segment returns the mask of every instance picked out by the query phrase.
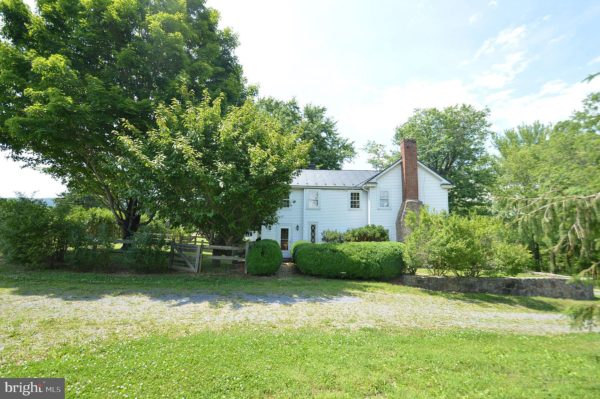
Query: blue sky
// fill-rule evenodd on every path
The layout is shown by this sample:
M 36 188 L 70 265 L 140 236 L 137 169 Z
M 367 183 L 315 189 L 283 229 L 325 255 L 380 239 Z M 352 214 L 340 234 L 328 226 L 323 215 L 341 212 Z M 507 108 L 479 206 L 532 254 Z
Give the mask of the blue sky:
M 249 83 L 259 85 L 261 95 L 287 99 L 295 97 L 302 103 L 310 102 L 326 106 L 330 116 L 337 120 L 340 133 L 354 141 L 358 149 L 369 139 L 390 145 L 395 127 L 407 119 L 415 108 L 442 107 L 463 102 L 490 108 L 493 130 L 500 131 L 522 123 L 537 120 L 552 122 L 568 117 L 588 93 L 600 90 L 600 78 L 588 84 L 580 82 L 589 74 L 600 70 L 600 1 L 371 1 L 208 0 L 208 4 L 221 12 L 222 25 L 231 27 L 239 35 L 240 45 L 237 52 Z M 0 159 L 2 182 L 0 196 L 9 196 L 16 190 L 42 197 L 53 196 L 61 191 L 61 185 L 34 171 L 23 170 L 11 162 Z M 364 154 L 360 154 L 347 168 L 368 168 Z

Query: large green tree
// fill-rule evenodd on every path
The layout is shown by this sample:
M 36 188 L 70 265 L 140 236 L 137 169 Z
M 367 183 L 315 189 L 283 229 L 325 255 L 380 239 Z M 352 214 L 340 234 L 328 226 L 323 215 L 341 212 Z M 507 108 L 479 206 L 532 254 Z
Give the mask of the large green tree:
M 299 134 L 301 140 L 312 143 L 308 161 L 318 169 L 341 169 L 344 163 L 353 159 L 355 155 L 354 143 L 341 136 L 337 130 L 336 122 L 327 116 L 325 107 L 308 104 L 302 108 L 295 99 L 286 102 L 269 97 L 258 100 L 258 106 L 280 121 L 286 131 Z
M 450 211 L 457 213 L 467 213 L 471 211 L 485 211 L 489 203 L 489 190 L 494 178 L 491 159 L 486 150 L 486 142 L 491 136 L 490 124 L 488 120 L 489 113 L 487 109 L 479 110 L 470 105 L 461 104 L 442 109 L 432 108 L 415 110 L 414 114 L 403 124 L 396 128 L 394 144 L 397 149 L 401 141 L 408 138 L 417 140 L 418 159 L 452 182 L 454 186 L 449 195 Z M 374 167 L 379 169 L 390 164 L 400 156 L 398 151 L 387 152 L 381 145 L 371 141 L 365 148 L 369 156 L 369 161 Z
M 155 125 L 154 108 L 160 102 L 195 93 L 199 95 L 205 90 L 213 96 L 224 93 L 223 106 L 240 103 L 245 93 L 242 71 L 233 52 L 237 42 L 235 35 L 229 30 L 218 30 L 218 12 L 206 7 L 203 0 L 164 0 L 159 2 L 148 0 L 38 0 L 35 14 L 20 0 L 0 0 L 1 37 L 0 44 L 0 146 L 11 151 L 13 157 L 34 166 L 44 166 L 48 172 L 67 183 L 71 187 L 100 196 L 113 213 L 125 237 L 130 236 L 143 223 L 142 214 L 147 213 L 147 199 L 131 188 L 131 177 L 119 162 L 121 155 L 114 130 L 125 120 L 136 128 L 132 136 L 140 138 Z
M 276 222 L 276 214 L 284 198 L 288 198 L 292 177 L 306 161 L 310 144 L 298 140 L 299 135 L 287 133 L 279 121 L 256 107 L 253 101 L 249 100 L 239 107 L 232 107 L 224 117 L 221 112 L 222 96 L 211 103 L 207 98 L 197 105 L 175 101 L 170 106 L 160 106 L 156 112 L 157 128 L 150 130 L 144 138 L 133 139 L 131 134 L 122 135 L 122 142 L 128 154 L 123 161 L 132 177 L 134 188 L 145 197 L 152 198 L 152 210 L 167 216 L 174 225 L 193 226 L 213 243 L 232 244 L 240 242 L 246 231 L 259 230 L 263 224 L 272 224 Z
M 540 266 L 550 265 L 549 270 L 556 271 L 576 272 L 586 267 L 597 274 L 600 257 L 600 115 L 600 93 L 593 93 L 585 100 L 583 110 L 575 113 L 569 120 L 561 122 L 554 127 L 538 124 L 520 126 L 496 137 L 494 142 L 499 154 L 497 162 L 498 177 L 494 192 L 495 204 L 502 215 L 518 226 L 524 240 L 530 244 Z

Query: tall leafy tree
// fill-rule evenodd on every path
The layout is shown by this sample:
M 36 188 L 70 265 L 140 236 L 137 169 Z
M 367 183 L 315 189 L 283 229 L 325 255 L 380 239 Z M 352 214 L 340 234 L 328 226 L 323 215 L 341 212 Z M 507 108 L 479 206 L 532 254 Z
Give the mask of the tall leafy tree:
M 366 152 L 368 157 L 368 163 L 375 169 L 380 171 L 384 169 L 388 166 L 392 164 L 397 160 L 400 155 L 398 151 L 388 151 L 385 145 L 377 142 L 373 140 L 368 140 L 362 150 Z
M 341 169 L 344 163 L 354 158 L 355 150 L 352 142 L 342 137 L 337 130 L 336 122 L 326 115 L 327 110 L 325 107 L 308 104 L 301 108 L 295 99 L 286 102 L 269 97 L 258 100 L 258 106 L 279 120 L 287 132 L 296 133 L 300 135 L 301 140 L 312 143 L 308 161 L 318 169 Z
M 592 273 L 597 274 L 600 248 L 600 117 L 600 93 L 594 93 L 585 100 L 583 110 L 575 113 L 569 120 L 559 123 L 554 127 L 540 125 L 524 126 L 508 131 L 494 140 L 498 153 L 498 177 L 495 192 L 496 204 L 502 215 L 516 223 L 524 237 L 535 244 L 542 256 L 547 254 L 551 271 L 575 272 L 588 267 Z
M 38 0 L 38 13 L 32 13 L 22 0 L 0 0 L 0 16 L 2 23 L 0 46 L 0 146 L 12 152 L 13 157 L 35 166 L 44 166 L 48 172 L 66 182 L 70 187 L 100 196 L 113 213 L 125 237 L 130 236 L 143 222 L 142 215 L 147 209 L 147 199 L 131 188 L 131 176 L 119 163 L 121 152 L 114 131 L 124 119 L 136 128 L 134 138 L 140 138 L 155 125 L 153 110 L 159 102 L 181 97 L 183 93 L 201 93 L 205 90 L 212 95 L 225 94 L 223 105 L 240 103 L 245 94 L 242 70 L 233 52 L 237 42 L 234 34 L 228 30 L 218 30 L 218 12 L 206 7 L 203 0 L 166 0 L 158 2 L 149 0 Z
M 474 210 L 485 212 L 489 203 L 489 190 L 494 178 L 491 159 L 486 150 L 486 142 L 491 136 L 488 109 L 479 110 L 470 105 L 463 104 L 448 107 L 441 110 L 435 108 L 417 109 L 407 121 L 396 129 L 394 140 L 395 147 L 399 148 L 400 141 L 407 138 L 416 139 L 419 159 L 424 163 L 452 182 L 454 186 L 449 195 L 450 211 L 457 213 L 467 213 Z M 375 142 L 369 142 L 365 149 L 369 156 L 369 162 L 378 169 L 398 159 L 400 155 L 398 151 L 387 152 Z
M 225 117 L 221 115 L 222 96 L 211 103 L 207 98 L 197 105 L 175 101 L 170 106 L 160 106 L 156 112 L 157 128 L 150 130 L 144 138 L 131 139 L 131 134 L 122 135 L 122 140 L 128 155 L 122 160 L 132 175 L 135 189 L 146 197 L 152 198 L 153 211 L 164 214 L 176 225 L 193 226 L 213 243 L 232 244 L 240 242 L 246 231 L 257 230 L 264 224 L 276 223 L 276 213 L 283 199 L 289 195 L 290 184 L 295 173 L 307 159 L 309 144 L 298 140 L 298 134 L 285 134 L 280 122 L 260 109 L 250 100 L 238 107 L 232 107 Z

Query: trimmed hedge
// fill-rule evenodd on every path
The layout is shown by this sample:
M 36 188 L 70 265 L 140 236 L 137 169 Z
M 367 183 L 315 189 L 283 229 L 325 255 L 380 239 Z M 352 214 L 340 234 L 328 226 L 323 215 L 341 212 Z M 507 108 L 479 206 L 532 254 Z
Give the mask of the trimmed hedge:
M 256 241 L 250 248 L 249 252 L 246 259 L 246 264 L 248 273 L 254 275 L 271 275 L 276 273 L 280 266 L 283 260 L 281 250 L 278 243 L 275 240 L 266 240 Z
M 293 243 L 291 247 L 291 251 L 290 252 L 295 263 L 295 256 L 298 249 L 307 244 L 312 244 L 308 241 L 304 240 L 298 240 Z
M 403 273 L 404 265 L 402 257 L 404 244 L 396 242 L 352 242 L 348 243 L 306 244 L 298 248 L 296 252 L 296 265 L 302 273 L 314 276 L 337 278 L 368 279 L 390 279 Z

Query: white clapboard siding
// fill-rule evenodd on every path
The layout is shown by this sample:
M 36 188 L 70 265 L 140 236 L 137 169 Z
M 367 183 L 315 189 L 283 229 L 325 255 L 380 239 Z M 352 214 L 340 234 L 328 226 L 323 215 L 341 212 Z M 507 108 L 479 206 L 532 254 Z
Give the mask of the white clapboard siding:
M 269 227 L 263 227 L 261 231 L 261 238 L 266 239 L 280 240 L 280 228 L 285 227 L 290 229 L 289 245 L 298 240 L 310 240 L 310 224 L 317 224 L 317 242 L 321 242 L 321 235 L 324 230 L 335 230 L 343 232 L 349 229 L 363 226 L 367 224 L 383 225 L 389 231 L 391 240 L 396 240 L 396 219 L 402 204 L 402 181 L 401 164 L 399 163 L 374 179 L 374 186 L 366 189 L 346 189 L 326 187 L 298 188 L 292 189 L 290 196 L 291 202 L 290 208 L 283 208 L 278 211 L 278 223 Z M 448 210 L 448 190 L 441 186 L 443 182 L 438 176 L 419 163 L 418 171 L 419 187 L 419 196 L 421 201 L 432 210 L 436 212 Z M 308 209 L 307 204 L 309 190 L 319 190 L 319 209 Z M 350 192 L 360 192 L 360 209 L 354 209 L 350 207 Z M 381 191 L 387 191 L 389 195 L 389 208 L 380 208 L 380 195 Z

